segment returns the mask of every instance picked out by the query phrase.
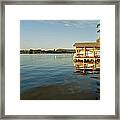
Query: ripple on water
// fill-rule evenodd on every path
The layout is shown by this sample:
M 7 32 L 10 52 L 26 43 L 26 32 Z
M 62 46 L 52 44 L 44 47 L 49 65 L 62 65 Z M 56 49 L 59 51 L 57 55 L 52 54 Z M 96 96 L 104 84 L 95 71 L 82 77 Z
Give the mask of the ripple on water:
M 65 91 L 68 93 L 79 93 L 82 91 L 88 91 L 92 93 L 92 92 L 94 93 L 99 85 L 101 83 L 95 78 L 90 78 L 94 76 L 92 75 L 86 75 L 84 76 L 79 73 L 75 73 L 74 70 L 75 70 L 73 65 L 71 55 L 52 55 L 47 54 L 43 55 L 35 55 L 21 56 L 20 76 L 20 84 L 21 92 L 29 89 L 34 88 L 41 86 L 58 85 L 62 86 L 66 86 L 66 87 Z

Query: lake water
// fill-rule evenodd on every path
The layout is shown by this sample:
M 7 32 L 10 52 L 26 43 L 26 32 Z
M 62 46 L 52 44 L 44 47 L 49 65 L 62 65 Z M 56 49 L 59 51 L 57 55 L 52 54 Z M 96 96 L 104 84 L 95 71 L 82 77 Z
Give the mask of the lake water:
M 20 58 L 20 83 L 21 99 L 63 99 L 59 96 L 66 96 L 69 94 L 68 100 L 69 99 L 73 99 L 69 96 L 71 95 L 75 95 L 72 97 L 75 99 L 99 99 L 99 92 L 97 93 L 100 84 L 100 80 L 93 77 L 95 76 L 99 76 L 99 74 L 95 75 L 94 74 L 82 75 L 78 72 L 75 72 L 75 68 L 72 60 L 73 54 L 40 54 L 34 55 L 36 54 L 32 55 L 21 55 Z M 46 97 L 48 93 L 50 95 L 49 98 Z M 43 96 L 40 94 L 44 94 L 44 96 L 43 98 L 39 96 Z M 32 97 L 32 93 L 34 92 L 34 94 Z M 67 99 L 66 97 L 62 97 L 65 99 Z M 45 91 L 47 91 L 48 90 L 47 94 Z M 39 92 L 37 95 L 38 90 Z M 41 89 L 42 92 L 40 92 Z M 74 96 L 77 95 L 77 97 Z M 83 94 L 86 93 L 88 94 Z M 31 96 L 30 98 L 28 97 Z M 58 96 L 60 97 L 55 97 Z M 52 91 L 51 89 L 52 87 Z M 36 97 L 35 95 L 36 93 Z

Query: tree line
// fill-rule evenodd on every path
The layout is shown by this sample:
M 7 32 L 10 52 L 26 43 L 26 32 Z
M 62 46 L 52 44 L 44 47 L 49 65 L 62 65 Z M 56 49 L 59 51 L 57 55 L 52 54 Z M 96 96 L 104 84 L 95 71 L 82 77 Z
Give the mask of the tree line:
M 25 50 L 20 50 L 20 54 L 40 54 L 53 53 L 51 54 L 58 53 L 75 53 L 75 50 L 73 49 L 60 49 L 54 50 L 56 49 L 51 50 L 47 50 L 35 49 L 31 49 L 27 50 L 29 49 L 23 49 Z

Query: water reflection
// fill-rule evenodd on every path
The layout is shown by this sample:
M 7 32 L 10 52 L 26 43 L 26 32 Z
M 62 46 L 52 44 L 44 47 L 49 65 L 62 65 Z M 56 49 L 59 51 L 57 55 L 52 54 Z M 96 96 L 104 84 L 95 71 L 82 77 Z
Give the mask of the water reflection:
M 90 74 L 94 73 L 99 74 L 100 72 L 100 63 L 98 59 L 94 61 L 92 60 L 88 60 L 84 61 L 86 60 L 82 61 L 84 60 L 73 61 L 73 65 L 75 66 L 75 72 L 79 72 L 85 74 Z
M 97 61 L 84 61 L 84 62 L 80 60 L 76 60 L 78 61 L 73 61 L 73 64 L 75 68 L 75 73 L 77 73 L 84 76 L 84 78 L 88 78 L 90 80 L 91 79 L 95 79 L 99 81 L 96 81 L 96 86 L 97 86 L 95 91 L 93 91 L 97 94 L 97 98 L 95 99 L 100 99 L 100 80 L 99 82 L 100 78 L 100 61 L 96 60 Z M 88 88 L 89 90 L 89 87 Z

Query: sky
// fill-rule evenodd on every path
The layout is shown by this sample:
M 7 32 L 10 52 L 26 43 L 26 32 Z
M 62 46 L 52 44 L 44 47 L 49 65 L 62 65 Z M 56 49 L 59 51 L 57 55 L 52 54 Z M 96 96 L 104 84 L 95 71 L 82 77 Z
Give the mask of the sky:
M 96 39 L 99 35 L 100 34 L 96 32 L 100 28 L 96 28 L 96 25 L 101 22 L 98 20 L 21 20 L 20 23 L 20 48 L 23 49 L 37 48 L 46 49 L 51 49 L 56 48 L 54 49 L 61 48 L 73 48 L 73 44 L 77 42 L 86 41 L 95 41 Z

